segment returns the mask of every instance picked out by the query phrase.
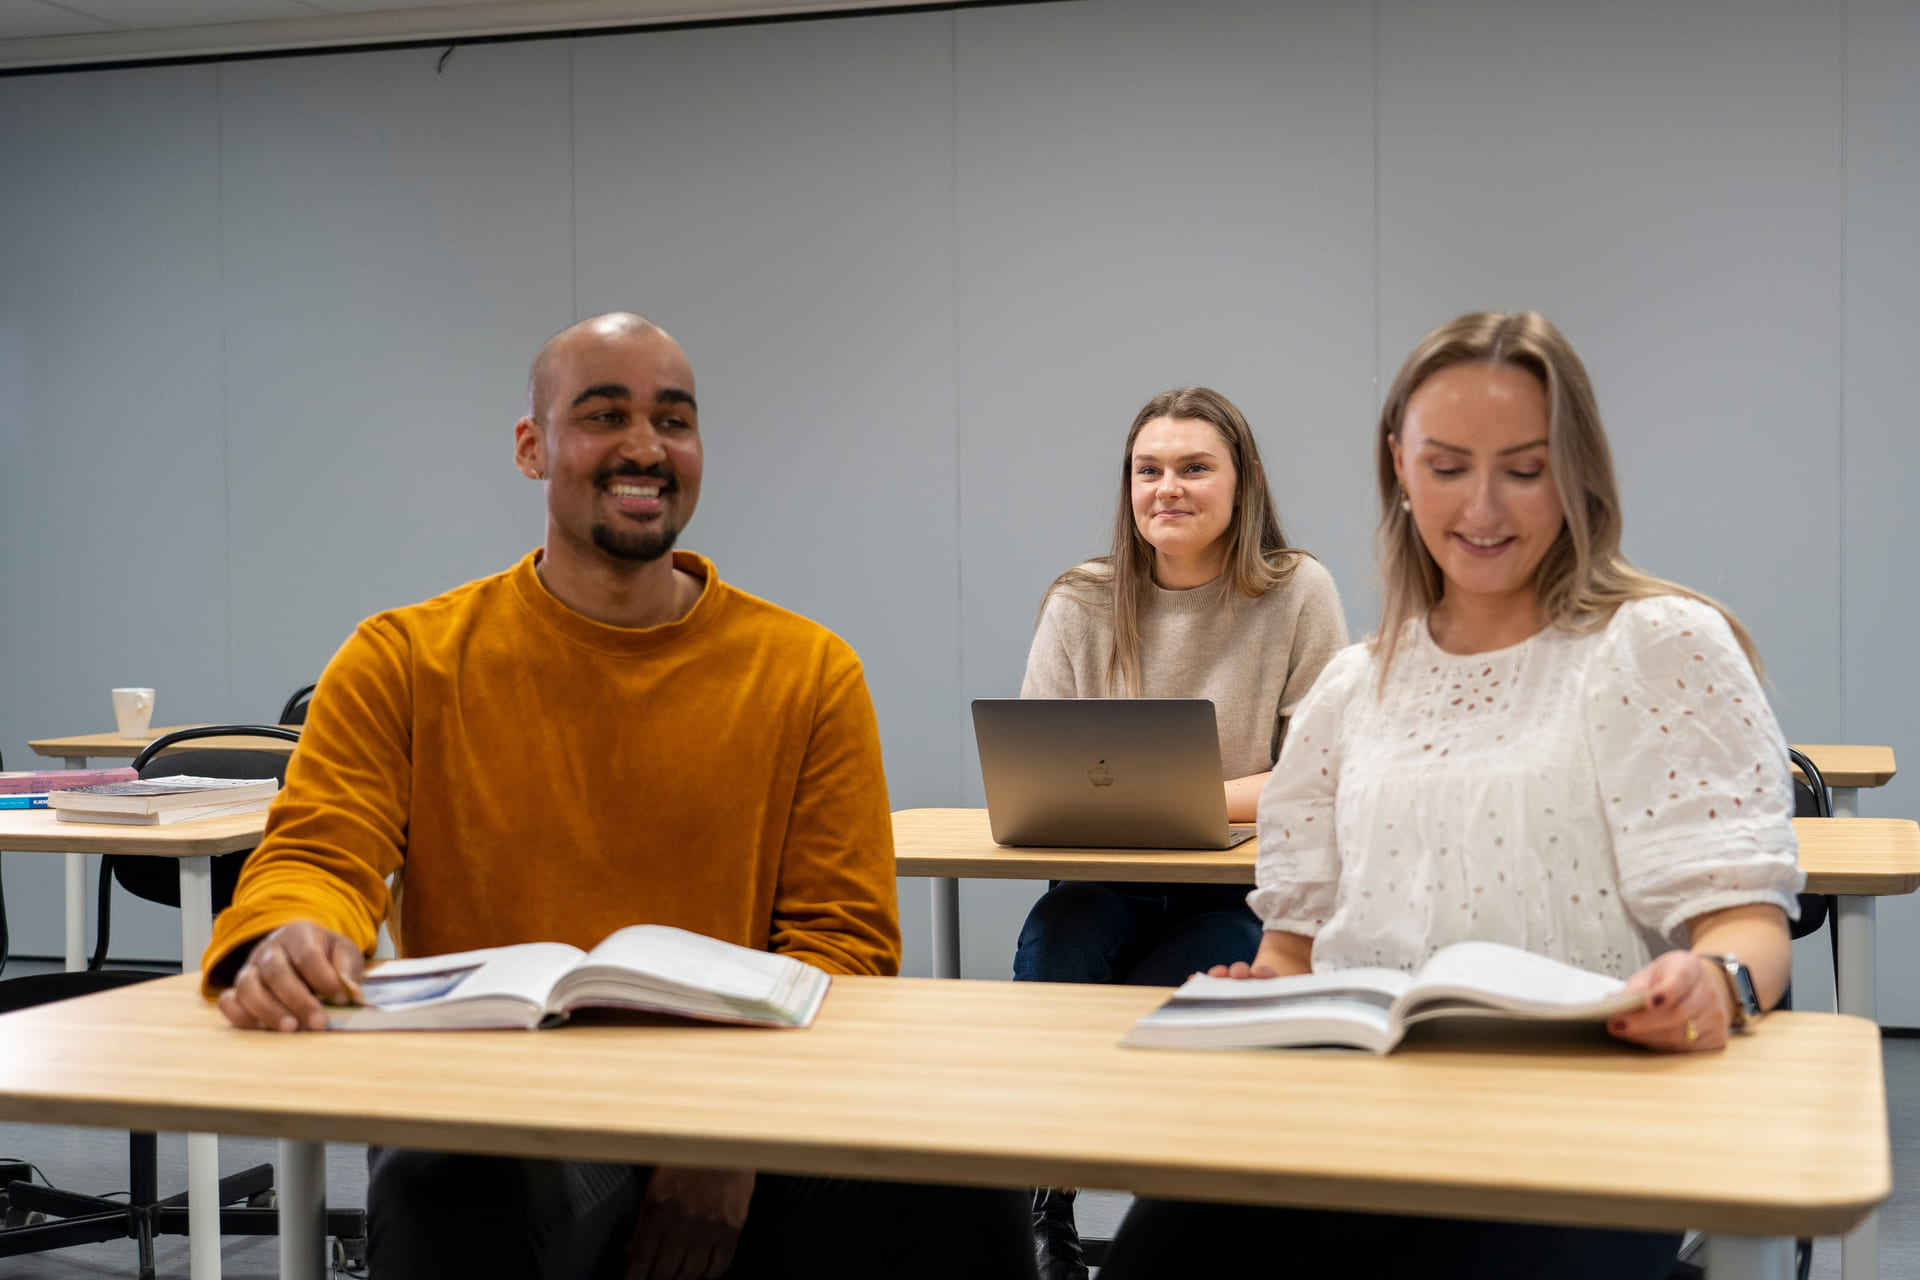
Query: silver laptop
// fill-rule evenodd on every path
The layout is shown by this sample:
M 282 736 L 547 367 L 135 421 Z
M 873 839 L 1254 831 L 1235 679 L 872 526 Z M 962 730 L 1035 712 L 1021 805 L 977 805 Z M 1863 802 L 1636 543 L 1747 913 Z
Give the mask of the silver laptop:
M 1214 706 L 1208 699 L 977 699 L 972 706 L 993 839 L 1001 845 L 1052 847 L 1227 849 L 1253 836 L 1253 828 L 1228 826 Z

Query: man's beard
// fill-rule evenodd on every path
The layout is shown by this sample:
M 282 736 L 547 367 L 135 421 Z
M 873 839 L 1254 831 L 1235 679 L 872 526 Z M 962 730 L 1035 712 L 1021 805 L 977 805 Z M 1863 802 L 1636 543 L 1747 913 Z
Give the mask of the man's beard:
M 680 529 L 663 514 L 660 520 L 651 525 L 638 528 L 623 528 L 607 522 L 596 523 L 591 530 L 591 537 L 596 547 L 618 558 L 635 562 L 652 562 L 668 554 L 676 542 Z M 678 480 L 666 466 L 657 464 L 643 467 L 629 461 L 599 470 L 594 477 L 596 488 L 603 487 L 616 477 L 628 479 L 654 479 L 661 483 L 663 497 L 679 492 Z
M 673 548 L 680 530 L 677 526 L 663 520 L 653 526 L 641 529 L 621 530 L 608 523 L 596 523 L 590 531 L 595 546 L 615 557 L 633 562 L 651 562 L 669 553 Z

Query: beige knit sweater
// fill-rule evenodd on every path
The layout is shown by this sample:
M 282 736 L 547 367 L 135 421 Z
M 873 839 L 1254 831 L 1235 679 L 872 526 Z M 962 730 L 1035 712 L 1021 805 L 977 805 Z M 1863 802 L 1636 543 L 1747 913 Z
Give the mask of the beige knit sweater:
M 1285 723 L 1328 661 L 1348 642 L 1338 591 L 1329 572 L 1317 561 L 1302 556 L 1292 577 L 1262 597 L 1223 599 L 1220 581 L 1177 592 L 1148 583 L 1150 596 L 1140 624 L 1141 697 L 1206 697 L 1215 703 L 1224 781 L 1265 772 L 1277 758 Z M 1104 601 L 1093 607 L 1059 591 L 1047 600 L 1031 646 L 1021 697 L 1105 697 L 1112 632 L 1110 613 Z

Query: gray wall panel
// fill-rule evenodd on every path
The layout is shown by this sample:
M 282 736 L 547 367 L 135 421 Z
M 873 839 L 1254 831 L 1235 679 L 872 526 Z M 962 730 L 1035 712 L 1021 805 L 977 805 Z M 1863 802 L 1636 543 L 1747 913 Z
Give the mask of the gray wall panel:
M 215 71 L 197 67 L 0 81 L 0 464 L 0 658 L 7 672 L 0 696 L 0 744 L 10 768 L 60 767 L 27 752 L 30 738 L 111 729 L 110 687 L 152 685 L 159 725 L 227 714 L 230 672 L 227 621 L 227 528 L 222 425 Z M 61 858 L 15 853 L 4 868 L 15 953 L 59 955 L 62 949 Z M 178 956 L 178 916 L 121 894 L 115 929 L 118 954 Z
M 238 63 L 222 68 L 224 266 L 233 503 L 234 706 L 246 717 L 273 717 L 293 688 L 311 681 L 361 618 L 505 568 L 543 540 L 541 494 L 513 468 L 511 426 L 524 409 L 525 371 L 538 344 L 570 319 L 572 300 L 568 50 L 564 41 L 461 48 L 436 73 L 437 49 Z
M 952 305 L 951 15 L 934 14 L 583 40 L 575 46 L 580 312 L 637 308 L 662 322 L 686 346 L 698 384 L 707 468 L 700 510 L 682 542 L 713 557 L 726 579 L 833 628 L 862 654 L 882 731 L 893 806 L 951 803 L 958 735 Z M 908 972 L 927 972 L 923 885 L 902 884 Z
M 1920 329 L 1920 243 L 1915 231 L 1920 196 L 1920 7 L 1894 0 L 1849 0 L 1847 58 L 1845 397 L 1842 681 L 1845 692 L 1844 739 L 1895 744 L 1906 771 L 1887 788 L 1862 793 L 1862 812 L 1877 816 L 1920 816 L 1920 761 L 1913 728 L 1920 723 L 1920 676 L 1914 667 L 1915 636 L 1920 634 L 1920 600 L 1910 588 L 1920 547 L 1914 520 L 1916 486 L 1920 486 L 1920 421 L 1911 372 Z M 1880 1016 L 1889 1025 L 1920 1026 L 1920 904 L 1912 897 L 1882 901 L 1880 912 Z
M 1166 386 L 1204 382 L 1234 399 L 1254 425 L 1289 535 L 1329 564 L 1358 620 L 1370 619 L 1365 455 L 1371 399 L 1371 13 L 1362 5 L 1217 2 L 1171 5 L 1136 2 L 966 10 L 959 15 L 958 224 L 960 425 L 966 697 L 1016 694 L 1043 589 L 1063 569 L 1107 547 L 1125 434 L 1141 403 Z M 965 972 L 984 977 L 1009 975 L 1017 929 L 1040 885 L 1014 882 L 965 883 Z M 970 732 L 960 768 L 964 802 L 983 803 Z
M 1724 599 L 1756 633 L 1776 685 L 1774 704 L 1790 736 L 1822 742 L 1838 730 L 1837 464 L 1840 80 L 1838 3 L 1541 5 L 1487 1 L 1470 5 L 1383 4 L 1381 40 L 1381 378 L 1389 381 L 1411 344 L 1431 326 L 1467 309 L 1533 307 L 1555 319 L 1588 363 L 1610 431 L 1626 510 L 1627 549 L 1644 567 Z

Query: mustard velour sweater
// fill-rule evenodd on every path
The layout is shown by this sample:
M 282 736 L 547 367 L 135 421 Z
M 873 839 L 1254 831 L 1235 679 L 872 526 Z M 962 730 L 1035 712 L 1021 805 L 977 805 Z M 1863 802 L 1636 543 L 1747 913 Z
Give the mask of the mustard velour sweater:
M 284 786 L 202 962 L 209 994 L 231 981 L 244 945 L 286 922 L 308 919 L 340 932 L 369 952 L 391 905 L 399 954 L 424 955 L 547 939 L 589 947 L 623 925 L 660 922 L 805 960 L 831 973 L 894 974 L 900 958 L 891 828 L 877 725 L 858 656 L 827 629 L 726 585 L 705 558 L 677 551 L 676 566 L 705 579 L 698 602 L 681 622 L 645 629 L 610 628 L 571 611 L 549 595 L 534 571 L 537 550 L 508 571 L 364 621 L 326 667 Z

